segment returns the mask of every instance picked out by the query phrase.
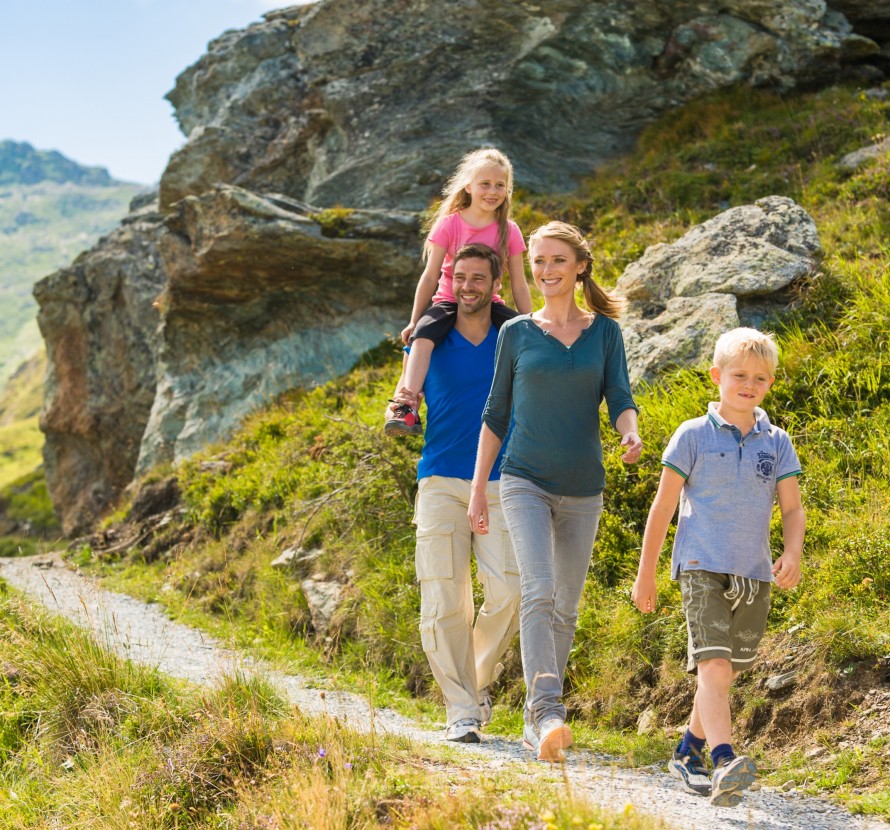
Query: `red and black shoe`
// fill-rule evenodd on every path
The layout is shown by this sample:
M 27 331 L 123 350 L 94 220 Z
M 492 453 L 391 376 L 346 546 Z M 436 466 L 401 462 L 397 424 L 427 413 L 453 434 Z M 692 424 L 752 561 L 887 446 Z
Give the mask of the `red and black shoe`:
M 394 436 L 401 435 L 423 435 L 423 428 L 419 414 L 415 409 L 405 404 L 400 404 L 395 401 L 389 401 L 395 405 L 393 417 L 386 421 L 384 429 L 386 435 Z

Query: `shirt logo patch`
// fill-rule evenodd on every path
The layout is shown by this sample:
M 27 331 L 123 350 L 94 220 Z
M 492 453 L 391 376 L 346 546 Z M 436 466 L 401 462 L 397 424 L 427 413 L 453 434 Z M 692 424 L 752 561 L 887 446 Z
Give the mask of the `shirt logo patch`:
M 761 451 L 757 453 L 757 460 L 755 465 L 756 477 L 763 481 L 772 481 L 776 460 L 776 456 L 768 452 Z

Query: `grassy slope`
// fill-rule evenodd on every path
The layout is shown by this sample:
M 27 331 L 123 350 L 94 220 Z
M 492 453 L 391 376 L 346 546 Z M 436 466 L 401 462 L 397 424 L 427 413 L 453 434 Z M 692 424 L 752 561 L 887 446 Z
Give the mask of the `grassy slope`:
M 766 404 L 773 419 L 791 432 L 807 473 L 802 483 L 809 522 L 803 585 L 794 593 L 778 594 L 761 667 L 741 683 L 735 701 L 739 737 L 758 757 L 773 784 L 787 779 L 840 796 L 854 809 L 890 815 L 885 738 L 869 736 L 839 748 L 868 686 L 885 687 L 888 638 L 890 471 L 887 348 L 890 277 L 887 266 L 889 162 L 885 158 L 853 174 L 839 170 L 836 159 L 887 130 L 888 104 L 854 90 L 838 88 L 788 99 L 747 91 L 699 102 L 646 131 L 635 154 L 566 198 L 523 196 L 516 216 L 526 232 L 541 218 L 561 217 L 582 225 L 594 240 L 600 274 L 609 282 L 650 243 L 673 240 L 693 224 L 726 208 L 775 193 L 793 197 L 815 216 L 826 252 L 822 269 L 802 291 L 800 308 L 777 322 L 783 368 Z M 386 702 L 408 693 L 435 701 L 436 692 L 418 642 L 410 517 L 417 444 L 382 440 L 379 427 L 381 405 L 397 376 L 398 352 L 383 347 L 349 375 L 318 390 L 294 393 L 252 418 L 228 446 L 212 448 L 178 470 L 188 512 L 120 561 L 88 547 L 78 551 L 78 562 L 99 564 L 117 583 L 248 645 L 261 647 L 341 682 L 361 683 Z M 678 372 L 638 395 L 647 450 L 638 472 L 629 475 L 617 459 L 615 435 L 607 435 L 608 498 L 568 674 L 568 697 L 582 741 L 644 761 L 663 756 L 670 737 L 636 738 L 638 712 L 649 706 L 667 728 L 684 722 L 692 687 L 680 668 L 686 640 L 676 590 L 661 570 L 661 613 L 645 619 L 630 606 L 629 592 L 644 520 L 657 482 L 659 453 L 679 421 L 699 414 L 713 393 L 703 371 Z M 322 549 L 315 570 L 333 577 L 352 574 L 349 598 L 326 637 L 316 638 L 298 581 L 267 566 L 285 546 Z M 494 728 L 516 732 L 522 679 L 514 649 L 500 685 Z M 799 673 L 795 690 L 771 696 L 762 685 L 767 676 L 794 667 Z M 830 750 L 820 761 L 804 755 L 816 742 Z
M 39 414 L 42 403 L 42 389 L 46 366 L 45 354 L 42 350 L 21 367 L 0 390 L 0 489 L 40 466 L 43 438 L 38 425 Z
M 127 212 L 130 199 L 144 188 L 135 184 L 117 183 L 110 186 L 80 185 L 47 181 L 32 185 L 6 184 L 0 186 L 0 305 L 5 310 L 0 322 L 0 385 L 22 361 L 37 350 L 41 342 L 35 320 L 36 306 L 30 292 L 34 282 L 69 263 L 82 251 L 94 244 L 100 236 L 110 231 Z

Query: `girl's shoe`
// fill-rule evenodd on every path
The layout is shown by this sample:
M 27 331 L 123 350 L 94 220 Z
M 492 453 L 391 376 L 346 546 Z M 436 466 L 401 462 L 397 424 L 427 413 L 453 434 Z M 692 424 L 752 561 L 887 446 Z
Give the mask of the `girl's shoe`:
M 395 404 L 393 417 L 387 420 L 384 428 L 385 434 L 389 436 L 404 435 L 423 435 L 423 428 L 419 414 L 416 410 L 409 406 L 404 404 L 400 404 L 394 401 L 389 401 Z

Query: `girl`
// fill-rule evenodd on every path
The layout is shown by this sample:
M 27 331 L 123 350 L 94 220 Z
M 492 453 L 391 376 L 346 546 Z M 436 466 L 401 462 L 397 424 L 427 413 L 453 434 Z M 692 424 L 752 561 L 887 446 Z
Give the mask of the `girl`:
M 398 390 L 403 401 L 390 408 L 384 431 L 389 435 L 422 434 L 422 428 L 417 410 L 432 351 L 453 326 L 456 314 L 456 305 L 452 287 L 453 255 L 463 246 L 472 242 L 486 244 L 499 254 L 501 263 L 506 262 L 513 298 L 520 313 L 531 312 L 531 295 L 524 274 L 522 256 L 525 246 L 520 229 L 510 218 L 513 183 L 512 165 L 504 154 L 493 148 L 481 148 L 465 155 L 443 192 L 443 199 L 431 223 L 431 229 L 424 246 L 425 267 L 418 282 L 410 322 L 401 333 L 403 343 L 411 345 L 404 372 L 405 384 Z M 492 305 L 492 321 L 497 327 L 518 313 L 507 307 L 499 296 L 495 294 Z
M 529 239 L 529 257 L 535 282 L 544 297 L 543 309 L 510 321 L 500 329 L 493 382 L 483 418 L 467 516 L 473 533 L 489 532 L 486 481 L 513 418 L 513 426 L 501 466 L 501 503 L 521 574 L 520 633 L 523 670 L 527 691 L 523 739 L 540 760 L 558 761 L 573 741 L 561 698 L 565 671 L 574 636 L 579 605 L 601 511 L 605 479 L 600 438 L 599 406 L 606 399 L 610 419 L 622 436 L 623 462 L 638 462 L 643 444 L 637 432 L 637 410 L 631 394 L 621 330 L 615 321 L 620 309 L 618 302 L 591 279 L 592 261 L 588 243 L 576 227 L 553 221 L 534 232 Z M 577 283 L 582 285 L 586 308 L 579 307 L 574 294 Z

